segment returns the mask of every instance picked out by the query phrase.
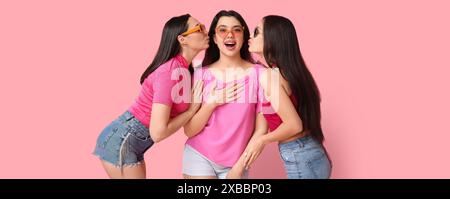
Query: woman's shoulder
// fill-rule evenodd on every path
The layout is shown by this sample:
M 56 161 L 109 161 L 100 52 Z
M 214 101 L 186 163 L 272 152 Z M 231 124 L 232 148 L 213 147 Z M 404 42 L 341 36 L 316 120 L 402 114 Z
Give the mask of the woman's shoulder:
M 178 67 L 179 63 L 177 62 L 175 58 L 172 58 L 167 61 L 161 64 L 155 71 L 157 73 L 164 73 L 172 71 L 173 69 Z
M 267 83 L 273 84 L 274 83 L 281 84 L 284 88 L 286 80 L 281 73 L 281 71 L 277 68 L 271 68 L 263 66 L 262 65 L 259 69 L 259 74 L 260 78 L 259 79 L 261 84 L 265 87 L 264 85 L 268 86 Z

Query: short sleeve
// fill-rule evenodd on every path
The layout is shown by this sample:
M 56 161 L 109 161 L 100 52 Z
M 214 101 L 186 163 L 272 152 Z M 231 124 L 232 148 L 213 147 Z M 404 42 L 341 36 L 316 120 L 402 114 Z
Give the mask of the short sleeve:
M 171 80 L 171 76 L 170 73 L 166 72 L 161 72 L 163 73 L 158 74 L 155 79 L 153 83 L 153 103 L 159 103 L 164 104 L 170 106 L 172 106 L 173 102 L 172 95 L 172 88 L 176 85 L 176 81 L 175 80 Z

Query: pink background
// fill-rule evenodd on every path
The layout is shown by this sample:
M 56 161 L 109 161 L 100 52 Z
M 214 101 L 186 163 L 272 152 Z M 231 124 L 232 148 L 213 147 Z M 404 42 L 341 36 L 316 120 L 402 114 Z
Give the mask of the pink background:
M 65 1 L 53 0 L 29 1 L 0 1 L 0 85 L 1 89 L 0 118 L 0 178 L 107 178 L 98 159 L 91 155 L 97 136 L 105 126 L 130 106 L 140 89 L 139 78 L 152 59 L 158 46 L 163 24 L 172 16 L 189 13 L 208 26 L 216 13 L 222 9 L 233 9 L 241 13 L 252 30 L 263 15 L 278 14 L 290 18 L 296 26 L 303 55 L 319 86 L 322 94 L 323 126 L 326 138 L 325 144 L 334 163 L 332 178 L 450 178 L 450 129 L 448 116 L 450 112 L 449 75 L 450 29 L 448 25 L 450 2 L 445 0 L 421 1 L 416 0 L 376 1 L 345 0 L 339 1 L 289 1 L 277 0 L 272 2 L 254 1 L 187 1 L 163 0 L 164 4 L 151 1 Z M 186 139 L 181 131 L 151 148 L 146 154 L 148 178 L 181 178 L 181 153 Z M 251 178 L 285 178 L 276 145 L 272 143 L 264 152 L 251 171 Z

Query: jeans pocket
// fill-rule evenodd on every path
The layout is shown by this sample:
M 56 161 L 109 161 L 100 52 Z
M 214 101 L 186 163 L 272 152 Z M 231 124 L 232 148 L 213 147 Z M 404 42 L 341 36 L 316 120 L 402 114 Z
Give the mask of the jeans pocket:
M 308 152 L 304 154 L 307 158 L 309 162 L 314 162 L 323 159 L 324 155 L 325 157 L 326 155 L 322 147 L 315 147 L 307 151 Z
M 302 154 L 306 159 L 306 166 L 311 170 L 313 175 L 314 175 L 314 178 L 322 179 L 329 178 L 331 172 L 331 168 L 329 160 L 322 147 L 315 147 Z
M 331 171 L 331 166 L 330 162 L 328 158 L 325 154 L 316 157 L 308 162 L 308 166 L 310 167 L 314 174 L 316 179 L 327 179 L 330 177 Z
M 331 164 L 329 158 L 328 160 L 328 156 L 324 155 L 322 158 L 316 161 L 315 170 L 316 176 L 321 179 L 327 179 L 330 177 L 331 173 Z
M 289 149 L 287 150 L 280 151 L 281 153 L 281 157 L 283 161 L 285 169 L 286 174 L 289 179 L 297 179 L 302 178 L 302 167 L 299 163 L 296 156 L 298 155 L 298 152 L 294 151 L 296 150 Z
M 284 150 L 280 152 L 282 160 L 286 163 L 295 163 L 296 161 L 295 155 L 295 151 L 293 150 Z
M 130 150 L 136 154 L 142 154 L 146 152 L 153 144 L 154 143 L 150 138 L 150 136 L 143 136 L 139 134 L 134 133 L 130 133 L 129 140 L 129 144 Z
M 130 131 L 131 136 L 132 136 L 139 140 L 144 141 L 151 140 L 149 133 L 148 131 L 147 134 L 144 133 L 140 131 Z

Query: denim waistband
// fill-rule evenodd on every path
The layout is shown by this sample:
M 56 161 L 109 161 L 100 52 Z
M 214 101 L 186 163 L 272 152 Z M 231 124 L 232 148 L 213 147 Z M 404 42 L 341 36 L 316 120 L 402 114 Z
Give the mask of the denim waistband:
M 127 126 L 131 127 L 132 131 L 139 131 L 148 132 L 148 128 L 143 125 L 135 116 L 128 111 L 127 111 L 120 116 L 119 115 L 118 121 Z
M 305 145 L 312 144 L 318 144 L 312 136 L 308 135 L 294 140 L 284 143 L 279 144 L 279 147 L 282 148 L 286 148 L 299 147 L 301 148 L 305 146 Z

